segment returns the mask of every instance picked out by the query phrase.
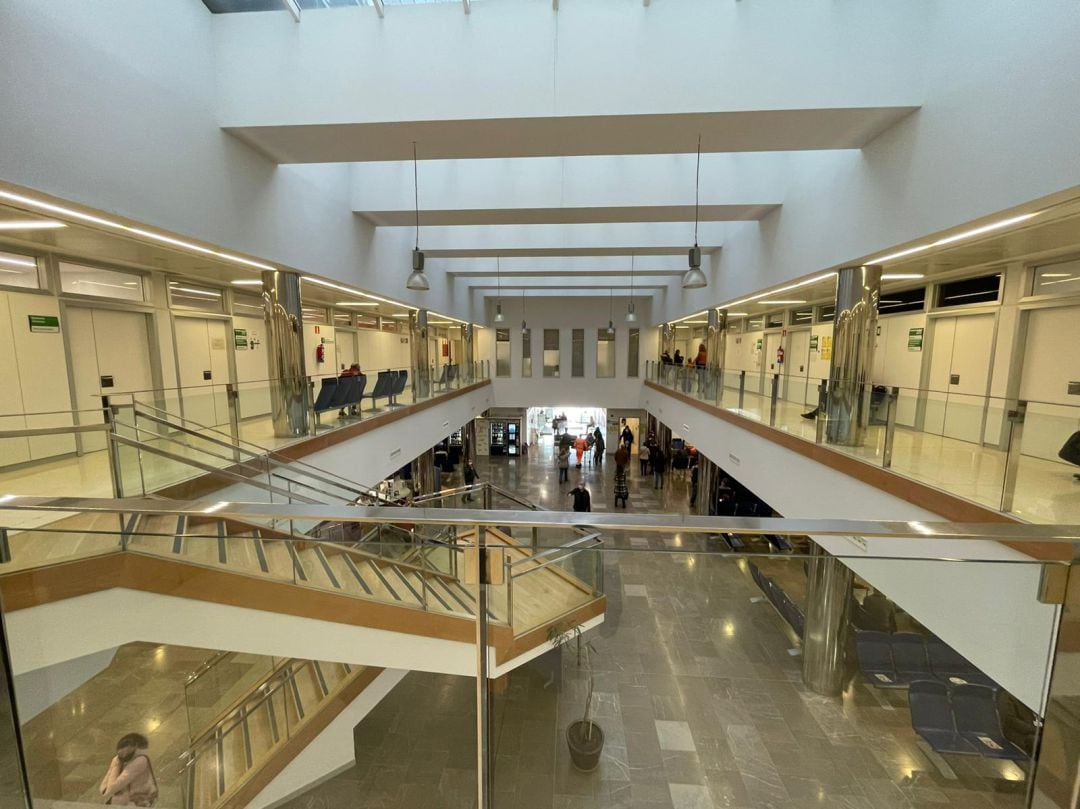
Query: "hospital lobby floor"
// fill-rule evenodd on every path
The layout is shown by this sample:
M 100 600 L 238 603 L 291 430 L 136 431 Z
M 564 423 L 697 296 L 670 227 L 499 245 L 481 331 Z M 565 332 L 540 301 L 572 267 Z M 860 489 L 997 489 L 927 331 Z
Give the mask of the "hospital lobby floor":
M 583 712 L 588 678 L 571 645 L 520 667 L 495 687 L 492 736 L 495 806 L 516 809 L 717 809 L 1019 809 L 1024 805 L 1025 773 L 1015 764 L 970 756 L 939 756 L 928 749 L 912 731 L 905 692 L 874 689 L 854 670 L 841 698 L 823 698 L 802 685 L 800 642 L 750 578 L 746 560 L 700 553 L 700 545 L 675 535 L 626 533 L 608 539 L 605 560 L 606 621 L 586 635 L 593 647 L 594 717 L 606 736 L 599 769 L 585 774 L 571 766 L 564 735 L 566 726 Z M 288 809 L 469 807 L 475 805 L 475 690 L 472 678 L 411 672 L 354 730 L 356 765 L 288 802 Z M 571 468 L 571 484 L 559 484 L 549 445 L 523 458 L 480 458 L 480 477 L 551 509 L 569 509 L 568 491 L 580 478 L 593 492 L 594 511 L 610 511 L 614 466 Z M 631 470 L 629 512 L 687 511 L 687 482 L 675 475 L 659 492 L 635 467 Z

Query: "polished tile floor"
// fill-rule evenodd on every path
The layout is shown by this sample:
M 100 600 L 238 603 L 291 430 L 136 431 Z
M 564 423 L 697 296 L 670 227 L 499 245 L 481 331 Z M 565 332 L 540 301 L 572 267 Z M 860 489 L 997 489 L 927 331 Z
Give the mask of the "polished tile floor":
M 841 699 L 819 697 L 802 686 L 799 641 L 752 582 L 744 561 L 705 554 L 687 539 L 647 534 L 611 537 L 604 560 L 608 606 L 606 620 L 591 635 L 595 719 L 606 737 L 599 769 L 587 774 L 572 768 L 563 736 L 569 723 L 582 715 L 588 679 L 572 644 L 513 671 L 494 699 L 492 744 L 495 763 L 495 806 L 511 809 L 716 809 L 723 807 L 754 809 L 1020 809 L 1024 803 L 1024 771 L 1015 765 L 971 757 L 941 757 L 927 750 L 912 731 L 904 692 L 873 690 L 854 673 Z M 288 809 L 469 807 L 475 805 L 475 693 L 472 679 L 413 672 L 355 729 L 357 765 L 289 802 Z M 580 479 L 592 490 L 595 510 L 612 510 L 613 465 L 571 470 L 571 484 L 558 484 L 549 446 L 520 459 L 480 459 L 480 476 L 550 508 L 569 508 L 568 490 Z M 674 476 L 660 492 L 633 470 L 629 512 L 686 511 L 687 482 Z

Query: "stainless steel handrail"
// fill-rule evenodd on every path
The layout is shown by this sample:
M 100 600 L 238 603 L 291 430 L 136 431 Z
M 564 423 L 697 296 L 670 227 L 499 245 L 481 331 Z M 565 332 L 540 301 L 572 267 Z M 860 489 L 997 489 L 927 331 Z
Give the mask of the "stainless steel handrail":
M 512 579 L 518 579 L 531 574 L 537 571 L 576 555 L 582 552 L 593 549 L 603 544 L 603 540 L 596 536 L 591 547 L 580 547 L 572 550 L 568 550 L 567 546 L 550 549 L 552 551 L 568 551 L 564 554 L 546 561 L 520 573 L 515 574 L 511 573 Z M 530 557 L 508 565 L 511 569 L 522 562 L 531 562 L 536 557 Z
M 534 553 L 529 557 L 511 563 L 511 568 L 524 564 L 535 561 L 535 560 L 559 551 L 573 548 L 591 540 L 596 540 L 603 543 L 599 533 L 592 533 L 585 536 L 561 545 L 548 548 L 542 551 Z
M 0 430 L 0 439 L 7 438 L 41 436 L 109 431 L 109 425 L 104 423 L 97 424 L 75 425 L 58 427 L 30 428 L 11 430 Z
M 1080 525 L 1001 523 L 962 523 L 926 521 L 817 520 L 809 519 L 742 517 L 708 517 L 674 513 L 652 514 L 591 513 L 587 514 L 559 511 L 495 511 L 479 509 L 428 509 L 399 506 L 352 506 L 226 502 L 209 500 L 189 501 L 170 501 L 148 498 L 94 498 L 0 495 L 0 511 L 42 511 L 206 516 L 213 513 L 217 518 L 247 521 L 257 519 L 332 521 L 358 523 L 405 522 L 417 524 L 454 525 L 472 529 L 478 524 L 517 527 L 570 528 L 584 524 L 593 529 L 650 532 L 720 533 L 843 536 L 903 539 L 946 539 L 1080 543 Z

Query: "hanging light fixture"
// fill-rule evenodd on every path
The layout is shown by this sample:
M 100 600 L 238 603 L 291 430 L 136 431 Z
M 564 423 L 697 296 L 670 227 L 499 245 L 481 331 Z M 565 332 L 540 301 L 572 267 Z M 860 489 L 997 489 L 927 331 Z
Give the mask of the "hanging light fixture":
M 495 317 L 494 318 L 494 323 L 501 324 L 505 322 L 505 317 L 502 311 L 501 290 L 501 264 L 500 257 L 497 256 L 497 279 L 498 297 Z
M 425 257 L 423 252 L 419 250 L 419 214 L 418 191 L 417 146 L 415 140 L 413 144 L 414 182 L 416 240 L 412 256 L 412 271 L 408 278 L 406 285 L 407 289 L 417 291 L 427 291 L 430 287 L 429 282 L 424 272 Z
M 526 311 L 525 292 L 522 288 L 522 321 L 521 330 L 523 335 L 527 335 L 529 331 L 528 326 L 526 320 Z
M 637 317 L 633 300 L 634 278 L 634 252 L 631 253 L 631 281 L 630 300 L 626 317 L 626 322 L 631 323 L 637 323 Z
M 613 323 L 613 290 L 609 290 L 609 322 L 607 328 L 607 334 L 612 335 L 616 332 Z
M 699 208 L 700 175 L 701 137 L 699 133 L 698 139 L 695 190 L 695 212 L 694 245 L 689 251 L 689 268 L 684 274 L 682 283 L 683 289 L 699 289 L 707 286 L 707 278 L 700 268 L 701 258 L 701 252 L 698 242 Z

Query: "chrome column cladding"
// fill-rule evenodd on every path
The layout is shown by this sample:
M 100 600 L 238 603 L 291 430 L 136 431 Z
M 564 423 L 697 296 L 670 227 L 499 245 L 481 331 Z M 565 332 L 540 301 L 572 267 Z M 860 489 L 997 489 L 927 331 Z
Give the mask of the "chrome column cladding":
M 719 468 L 710 460 L 699 452 L 697 456 L 698 480 L 696 499 L 692 508 L 694 513 L 701 516 L 710 516 L 710 509 L 715 497 L 715 491 L 719 483 Z
M 428 336 L 428 312 L 423 308 L 410 313 L 409 321 L 410 329 L 410 351 L 412 370 L 414 397 L 417 401 L 429 398 L 431 394 L 431 378 Z
M 812 543 L 813 556 L 808 563 L 808 573 L 805 629 L 803 643 L 803 681 L 810 689 L 822 695 L 833 696 L 840 694 L 843 688 L 846 645 L 853 584 L 853 573 L 845 564 Z
M 708 320 L 706 344 L 707 356 L 707 397 L 710 401 L 714 401 L 718 398 L 722 383 L 722 377 L 726 348 L 727 310 L 721 310 L 710 308 L 708 312 Z
M 460 376 L 464 384 L 472 384 L 476 379 L 474 364 L 475 358 L 474 344 L 475 328 L 473 324 L 469 323 L 463 325 L 461 329 L 462 339 L 462 355 L 460 361 L 461 366 L 460 371 Z
M 269 375 L 271 382 L 271 397 L 272 419 L 275 435 L 279 437 L 295 437 L 309 434 L 309 390 L 305 364 L 300 274 L 288 271 L 277 270 L 262 272 L 263 300 Z
M 412 477 L 414 496 L 419 496 L 436 493 L 440 489 L 436 476 L 442 472 L 436 469 L 434 461 L 434 449 L 432 448 L 421 453 L 412 463 Z
M 827 410 L 826 439 L 828 443 L 850 446 L 861 446 L 868 421 L 871 390 L 870 374 L 873 356 L 882 270 L 878 264 L 843 268 L 838 271 Z
M 660 352 L 661 356 L 665 351 L 670 355 L 674 353 L 674 325 L 671 323 L 663 323 L 659 331 L 660 341 Z

